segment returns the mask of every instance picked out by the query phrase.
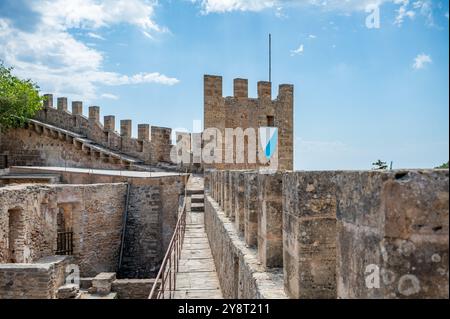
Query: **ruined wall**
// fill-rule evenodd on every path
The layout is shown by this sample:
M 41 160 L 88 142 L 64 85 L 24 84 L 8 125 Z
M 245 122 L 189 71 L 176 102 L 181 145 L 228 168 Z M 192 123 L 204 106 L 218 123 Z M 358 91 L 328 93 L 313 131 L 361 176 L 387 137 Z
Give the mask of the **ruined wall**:
M 57 214 L 56 191 L 39 185 L 27 187 L 20 185 L 0 188 L 0 263 L 30 263 L 39 259 L 45 256 L 53 255 L 56 250 L 56 220 Z
M 125 208 L 125 202 L 126 184 L 96 184 L 94 185 L 19 185 L 0 188 L 0 263 L 6 263 L 11 262 L 11 239 L 14 238 L 14 262 L 22 262 L 31 263 L 42 257 L 54 255 L 56 250 L 57 240 L 57 213 L 63 213 L 65 217 L 65 228 L 73 228 L 73 251 L 74 263 L 80 266 L 80 271 L 83 276 L 91 276 L 100 272 L 117 270 L 123 222 L 122 218 Z M 20 222 L 11 227 L 11 210 L 16 214 L 20 212 Z
M 62 183 L 75 184 L 89 184 L 108 183 L 127 183 L 131 184 L 122 266 L 118 275 L 123 278 L 148 278 L 156 275 L 169 243 L 176 225 L 178 208 L 188 175 L 171 173 L 148 173 L 148 177 L 144 174 L 139 177 L 133 177 L 133 173 L 127 174 L 115 175 L 85 172 L 78 172 L 50 169 L 35 169 L 31 167 L 21 168 L 12 168 L 13 173 L 43 173 L 60 174 Z M 99 194 L 99 198 L 107 203 L 111 200 L 106 195 Z M 102 270 L 106 271 L 117 271 L 115 270 Z M 125 187 L 123 196 L 126 192 Z M 125 196 L 123 202 L 125 204 Z
M 449 170 L 404 170 L 398 171 L 362 171 L 290 172 L 262 175 L 246 171 L 244 180 L 245 194 L 249 194 L 257 188 L 258 197 L 257 212 L 258 242 L 253 254 L 261 267 L 269 272 L 278 269 L 273 266 L 271 256 L 282 254 L 284 290 L 290 298 L 448 298 L 448 272 Z M 212 197 L 207 197 L 205 219 L 218 274 L 225 296 L 236 296 L 236 289 L 242 289 L 242 284 L 233 284 L 243 274 L 242 270 L 233 273 L 233 269 L 242 269 L 244 261 L 247 268 L 252 264 L 251 260 L 242 259 L 236 251 L 236 247 L 254 239 L 255 234 L 251 227 L 245 227 L 242 235 L 233 216 L 240 213 L 237 206 L 230 205 L 234 198 L 240 196 L 239 176 L 242 172 L 211 171 L 207 173 L 206 182 L 207 192 Z M 244 214 L 244 223 L 252 223 L 251 210 Z
M 293 86 L 285 84 L 279 86 L 278 97 L 272 101 L 271 90 L 271 82 L 258 82 L 258 98 L 248 98 L 248 81 L 244 79 L 234 79 L 234 96 L 223 98 L 222 93 L 222 77 L 217 76 L 205 75 L 204 80 L 204 128 L 218 128 L 222 134 L 222 146 L 218 146 L 218 151 L 225 154 L 225 128 L 240 128 L 244 130 L 248 128 L 255 128 L 257 151 L 262 152 L 258 135 L 259 127 L 273 126 L 278 128 L 278 147 L 276 151 L 278 158 L 278 170 L 293 170 Z M 255 169 L 268 164 L 252 164 L 248 162 L 247 144 L 252 139 L 244 138 L 245 150 L 245 163 L 228 164 L 224 163 L 204 164 L 205 169 L 215 168 L 220 169 Z M 225 155 L 221 156 L 225 160 Z M 228 152 L 233 151 L 229 148 Z
M 123 215 L 125 211 L 126 184 L 94 184 L 92 185 L 75 185 L 69 189 L 69 185 L 65 187 L 58 187 L 57 202 L 61 206 L 67 203 L 72 211 L 74 239 L 74 262 L 80 266 L 80 272 L 82 276 L 94 276 L 101 272 L 112 272 L 117 271 L 123 223 Z
M 71 263 L 71 258 L 67 256 L 51 256 L 40 260 L 32 264 L 0 264 L 0 299 L 57 299 L 57 289 L 64 284 L 66 276 L 65 269 L 67 265 Z

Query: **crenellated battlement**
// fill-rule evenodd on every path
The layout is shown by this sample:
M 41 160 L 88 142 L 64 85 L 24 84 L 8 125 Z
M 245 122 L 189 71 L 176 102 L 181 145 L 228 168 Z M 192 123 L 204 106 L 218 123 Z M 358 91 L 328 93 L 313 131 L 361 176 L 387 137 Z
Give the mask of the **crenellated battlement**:
M 72 113 L 68 109 L 68 101 L 67 97 L 57 97 L 56 102 L 56 109 L 54 106 L 54 99 L 53 94 L 44 94 L 45 99 L 43 103 L 43 108 L 35 115 L 36 119 L 45 123 L 85 136 L 89 139 L 103 146 L 111 149 L 115 151 L 119 151 L 142 160 L 147 164 L 156 164 L 160 162 L 170 162 L 171 136 L 171 128 L 152 126 L 149 124 L 137 124 L 138 138 L 133 138 L 133 124 L 131 119 L 124 119 L 120 120 L 120 132 L 116 132 L 116 120 L 114 115 L 107 115 L 103 117 L 103 124 L 101 121 L 101 110 L 100 106 L 88 106 L 88 117 L 83 115 L 83 101 L 72 101 Z
M 215 98 L 219 97 L 223 97 L 223 80 L 221 76 L 211 75 L 204 75 L 204 97 L 211 97 Z M 233 97 L 240 99 L 249 98 L 248 93 L 248 79 L 239 78 L 235 78 L 233 81 Z M 258 81 L 257 84 L 257 99 L 272 99 L 272 83 L 265 81 Z M 282 98 L 291 97 L 293 94 L 293 85 L 289 84 L 280 84 L 278 92 L 278 99 Z
M 241 128 L 244 130 L 248 128 L 252 128 L 256 131 L 261 127 L 278 127 L 278 166 L 280 170 L 293 170 L 293 120 L 294 98 L 294 87 L 290 84 L 280 84 L 278 88 L 278 94 L 276 98 L 272 100 L 272 82 L 262 81 L 257 82 L 257 98 L 250 98 L 248 95 L 248 79 L 236 78 L 233 81 L 233 97 L 223 97 L 223 80 L 221 76 L 209 75 L 204 75 L 204 128 L 215 128 L 220 129 L 223 137 L 225 128 Z M 254 169 L 258 167 L 258 164 L 241 163 L 243 164 L 219 165 L 213 164 L 205 168 L 230 169 Z M 222 149 L 225 150 L 225 144 Z

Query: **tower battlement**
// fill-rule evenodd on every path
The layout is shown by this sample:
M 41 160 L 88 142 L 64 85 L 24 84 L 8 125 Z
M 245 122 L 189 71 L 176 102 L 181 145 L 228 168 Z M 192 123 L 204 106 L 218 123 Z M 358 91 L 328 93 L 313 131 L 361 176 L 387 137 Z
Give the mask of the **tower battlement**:
M 204 98 L 214 98 L 223 97 L 223 80 L 222 76 L 212 75 L 204 75 Z M 240 78 L 234 78 L 233 81 L 233 97 L 241 99 L 245 98 L 249 98 L 248 93 L 248 79 Z M 265 81 L 258 81 L 257 84 L 257 99 L 272 99 L 272 83 Z M 280 84 L 278 90 L 278 95 L 277 99 L 288 97 L 291 97 L 293 94 L 293 84 Z

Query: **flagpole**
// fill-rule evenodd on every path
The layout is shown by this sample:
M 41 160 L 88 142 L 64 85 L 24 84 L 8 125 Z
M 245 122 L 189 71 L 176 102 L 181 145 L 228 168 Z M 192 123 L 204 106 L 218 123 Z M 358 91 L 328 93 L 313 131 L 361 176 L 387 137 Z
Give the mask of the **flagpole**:
M 271 82 L 271 35 L 269 32 L 269 82 Z

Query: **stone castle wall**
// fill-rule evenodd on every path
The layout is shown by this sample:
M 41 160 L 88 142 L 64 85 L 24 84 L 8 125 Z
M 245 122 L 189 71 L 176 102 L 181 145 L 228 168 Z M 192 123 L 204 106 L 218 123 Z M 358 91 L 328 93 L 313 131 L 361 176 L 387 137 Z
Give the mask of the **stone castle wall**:
M 256 284 L 254 295 L 243 293 L 246 283 L 256 283 L 251 278 L 260 278 L 283 270 L 282 281 L 272 280 L 271 292 L 278 291 L 282 285 L 289 298 L 448 298 L 448 264 L 449 170 L 407 170 L 402 171 L 308 172 L 291 172 L 271 174 L 260 174 L 250 171 L 211 171 L 206 174 L 205 224 L 212 249 L 219 277 L 225 296 L 262 297 L 256 294 L 263 287 L 268 287 L 264 283 Z M 257 203 L 248 202 L 246 194 L 258 193 Z M 258 275 L 258 267 L 265 269 L 266 273 Z M 242 215 L 239 202 L 244 202 L 244 211 Z M 244 184 L 242 193 L 241 179 Z
M 227 210 L 223 210 L 217 202 L 209 194 L 205 194 L 205 225 L 219 280 L 222 294 L 224 298 L 259 299 L 283 299 L 288 298 L 284 292 L 283 287 L 282 269 L 267 269 L 262 265 L 258 259 L 258 250 L 254 247 L 249 247 L 239 235 L 234 223 L 226 214 Z
M 48 132 L 39 133 L 30 126 L 25 128 L 18 128 L 4 132 L 1 137 L 0 149 L 0 153 L 3 152 L 7 154 L 8 166 L 43 166 L 66 167 L 94 168 L 101 169 L 128 169 L 129 166 L 121 163 L 112 161 L 108 158 L 100 158 L 95 156 L 92 152 L 88 152 L 75 144 L 69 143 L 64 139 L 55 138 Z
M 83 136 L 97 144 L 113 151 L 131 156 L 147 164 L 155 165 L 161 162 L 170 162 L 171 138 L 171 129 L 143 124 L 138 124 L 138 138 L 132 138 L 132 120 L 121 120 L 120 125 L 120 133 L 116 132 L 115 127 L 115 117 L 111 115 L 104 116 L 103 125 L 100 120 L 100 107 L 96 106 L 89 106 L 89 117 L 83 117 L 82 102 L 76 101 L 72 101 L 72 112 L 68 112 L 67 102 L 67 98 L 61 96 L 57 100 L 57 108 L 53 108 L 53 95 L 47 94 L 43 107 L 35 116 L 36 120 Z M 6 132 L 6 136 L 2 136 L 0 145 L 6 143 L 0 151 L 13 151 L 16 153 L 24 152 L 30 148 L 41 148 L 45 145 L 48 152 L 52 152 L 52 157 L 46 157 L 56 162 L 62 156 L 57 153 L 63 153 L 64 149 L 58 148 L 66 144 L 56 143 L 58 147 L 52 148 L 48 143 L 39 143 L 39 141 L 32 141 L 25 143 L 24 148 L 15 147 L 8 142 L 11 136 L 16 134 L 17 129 Z M 69 164 L 79 166 L 78 162 L 83 161 L 83 157 L 78 157 L 73 159 Z M 36 151 L 30 155 L 39 155 Z M 9 163 L 9 166 L 14 165 L 14 161 Z M 38 163 L 32 165 L 41 165 Z M 68 152 L 72 152 L 71 148 Z
M 225 159 L 225 154 L 233 149 L 226 149 L 225 142 L 225 128 L 240 128 L 244 130 L 248 128 L 255 128 L 257 151 L 262 152 L 262 148 L 259 142 L 258 131 L 259 127 L 273 126 L 278 128 L 278 144 L 277 153 L 279 170 L 293 170 L 293 164 L 293 86 L 285 84 L 279 86 L 279 91 L 276 99 L 272 101 L 272 88 L 270 82 L 258 82 L 258 98 L 248 98 L 248 81 L 244 79 L 234 79 L 234 96 L 224 98 L 222 94 L 222 77 L 218 76 L 204 75 L 204 129 L 217 128 L 222 134 L 222 143 L 217 150 L 222 153 L 222 158 Z M 225 164 L 225 163 L 204 164 L 205 169 L 215 168 L 220 169 L 255 169 L 269 164 L 253 164 L 248 162 L 247 144 L 252 140 L 244 137 L 245 153 L 244 163 Z

